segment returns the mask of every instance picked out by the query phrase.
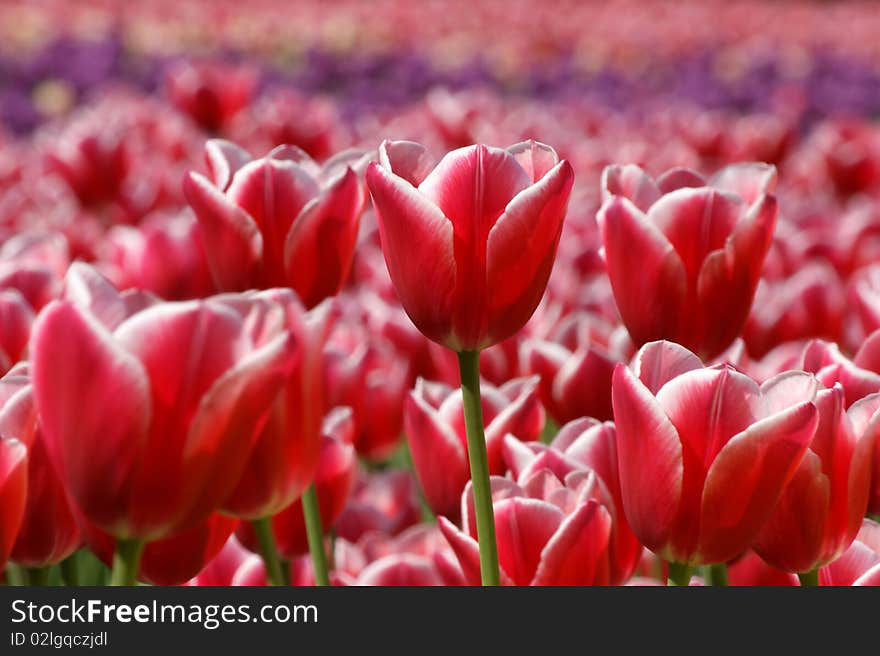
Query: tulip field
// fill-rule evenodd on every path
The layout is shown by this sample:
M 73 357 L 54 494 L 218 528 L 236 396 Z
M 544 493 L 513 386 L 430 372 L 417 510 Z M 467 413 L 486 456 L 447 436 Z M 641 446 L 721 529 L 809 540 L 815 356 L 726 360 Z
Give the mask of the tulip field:
M 6 585 L 371 586 L 556 586 L 880 586 L 880 10 L 867 2 L 645 1 L 478 2 L 154 0 L 6 0 L 0 6 L 0 577 Z

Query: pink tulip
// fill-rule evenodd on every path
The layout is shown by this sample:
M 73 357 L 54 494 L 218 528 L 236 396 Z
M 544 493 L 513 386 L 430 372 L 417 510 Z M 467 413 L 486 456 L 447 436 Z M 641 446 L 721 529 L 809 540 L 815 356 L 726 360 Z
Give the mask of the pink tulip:
M 756 537 L 804 456 L 819 420 L 816 408 L 809 399 L 782 407 L 766 389 L 726 365 L 706 369 L 694 354 L 670 342 L 656 342 L 645 345 L 636 356 L 632 371 L 622 364 L 616 367 L 612 387 L 620 481 L 624 513 L 635 534 L 644 545 L 670 562 L 693 564 L 724 563 L 743 553 Z
M 619 585 L 628 580 L 636 568 L 643 549 L 627 523 L 623 513 L 618 471 L 615 429 L 611 422 L 602 423 L 585 418 L 570 422 L 563 427 L 549 446 L 536 442 L 523 443 L 508 435 L 504 442 L 504 454 L 505 460 L 515 480 L 522 481 L 541 469 L 552 472 L 558 479 L 563 480 L 570 474 L 577 471 L 591 473 L 597 477 L 595 498 L 602 503 L 612 521 L 608 552 L 609 583 Z
M 772 567 L 760 558 L 755 552 L 750 550 L 733 563 L 729 564 L 727 568 L 729 586 L 795 586 L 799 585 L 797 576 Z
M 150 291 L 167 300 L 182 300 L 207 296 L 215 291 L 203 246 L 203 239 L 197 222 L 189 214 L 174 216 L 160 216 L 144 222 L 137 227 L 117 226 L 109 231 L 104 242 L 106 253 L 105 257 L 112 265 L 108 274 L 120 289 L 137 288 Z
M 678 342 L 709 359 L 723 351 L 740 333 L 750 308 L 776 222 L 775 169 L 769 166 L 744 164 L 720 170 L 709 182 L 689 170 L 672 170 L 655 181 L 637 166 L 608 166 L 601 177 L 604 203 L 598 215 L 610 280 L 621 316 L 636 346 L 659 338 Z
M 380 162 L 369 165 L 367 179 L 377 216 L 387 266 L 401 302 L 412 321 L 427 337 L 454 350 L 479 350 L 510 337 L 524 325 L 537 307 L 550 275 L 573 180 L 573 169 L 548 146 L 528 141 L 505 150 L 478 145 L 452 151 L 425 177 L 424 147 L 408 142 L 384 142 L 380 148 Z
M 442 384 L 419 380 L 414 391 L 410 393 L 405 402 L 404 423 L 413 463 L 428 504 L 435 513 L 456 519 L 462 492 L 470 477 L 467 453 L 467 443 L 461 393 Z M 534 378 L 512 380 L 500 388 L 483 383 L 482 388 L 482 405 L 490 474 L 503 474 L 505 470 L 502 454 L 503 439 L 509 433 L 524 441 L 535 441 L 540 437 L 545 417 L 537 392 L 538 379 Z
M 249 103 L 255 94 L 258 78 L 255 70 L 246 66 L 232 66 L 206 60 L 184 62 L 173 67 L 167 72 L 165 80 L 165 90 L 170 102 L 183 112 L 204 129 L 210 132 L 218 131 Z
M 543 468 L 530 473 L 517 483 L 501 477 L 491 477 L 501 583 L 512 585 L 604 585 L 609 583 L 608 548 L 613 521 L 606 507 L 596 499 L 598 480 L 592 472 L 574 471 L 561 479 L 549 470 Z M 462 496 L 462 530 L 444 517 L 439 518 L 440 527 L 456 554 L 467 582 L 472 586 L 480 583 L 479 555 L 471 489 L 469 484 Z
M 283 334 L 260 348 L 255 347 L 240 316 L 216 300 L 157 304 L 133 315 L 112 329 L 103 326 L 93 314 L 65 299 L 51 303 L 36 320 L 31 341 L 33 388 L 49 453 L 68 492 L 88 520 L 114 537 L 153 541 L 197 523 L 219 507 L 235 488 L 272 401 L 291 372 L 293 339 Z
M 217 287 L 225 291 L 242 291 L 250 288 L 293 287 L 308 309 L 340 290 L 350 267 L 362 208 L 365 200 L 363 188 L 353 167 L 362 154 L 356 153 L 347 161 L 330 161 L 322 168 L 300 149 L 282 145 L 261 159 L 251 160 L 249 155 L 228 142 L 208 141 L 206 155 L 213 180 L 193 171 L 184 180 L 184 192 L 200 223 L 210 269 Z

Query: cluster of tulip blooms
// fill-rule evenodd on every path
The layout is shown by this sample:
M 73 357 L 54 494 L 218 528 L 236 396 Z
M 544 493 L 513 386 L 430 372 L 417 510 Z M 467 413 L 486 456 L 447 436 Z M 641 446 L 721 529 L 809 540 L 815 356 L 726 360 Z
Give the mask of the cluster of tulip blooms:
M 276 89 L 261 95 L 242 66 L 203 60 L 169 68 L 157 95 L 114 89 L 25 137 L 0 139 L 0 565 L 7 583 L 207 585 L 880 585 L 880 205 L 880 128 L 865 118 L 825 118 L 804 126 L 798 116 L 676 106 L 623 115 L 580 103 L 434 89 L 425 99 L 353 126 L 331 99 Z

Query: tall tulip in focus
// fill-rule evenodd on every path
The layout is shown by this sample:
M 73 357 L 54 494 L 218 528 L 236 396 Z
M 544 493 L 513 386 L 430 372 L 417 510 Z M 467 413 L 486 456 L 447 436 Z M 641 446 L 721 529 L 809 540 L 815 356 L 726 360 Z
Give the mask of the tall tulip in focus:
M 738 164 L 725 168 L 708 181 L 687 169 L 673 169 L 655 181 L 636 165 L 606 167 L 602 177 L 603 205 L 597 217 L 603 240 L 608 272 L 620 315 L 636 345 L 663 339 L 679 343 L 708 361 L 724 351 L 740 333 L 749 312 L 776 223 L 777 205 L 773 190 L 776 179 L 775 167 L 759 164 Z
M 624 513 L 639 541 L 670 563 L 670 581 L 687 586 L 691 565 L 721 565 L 749 549 L 803 459 L 820 417 L 813 401 L 796 399 L 784 406 L 776 400 L 786 389 L 773 379 L 762 386 L 727 365 L 706 368 L 694 354 L 677 345 L 666 342 L 654 342 L 641 347 L 632 370 L 622 363 L 616 367 L 611 388 L 616 428 L 620 487 Z
M 415 326 L 429 338 L 458 352 L 483 585 L 498 585 L 500 578 L 479 385 L 479 351 L 512 336 L 528 321 L 542 297 L 551 272 L 573 182 L 573 169 L 548 146 L 530 141 L 502 149 L 476 145 L 449 152 L 432 170 L 423 146 L 410 142 L 384 142 L 379 149 L 380 163 L 371 162 L 366 176 L 376 212 L 385 260 L 400 301 Z
M 144 543 L 171 535 L 204 520 L 226 500 L 236 487 L 272 403 L 288 377 L 293 363 L 294 338 L 285 333 L 258 347 L 239 314 L 216 300 L 156 304 L 121 321 L 112 330 L 87 309 L 67 299 L 49 304 L 35 322 L 30 345 L 34 395 L 49 454 L 66 489 L 87 520 L 118 540 L 113 583 L 132 585 Z
M 302 150 L 291 146 L 279 146 L 263 158 L 252 160 L 250 154 L 230 142 L 212 139 L 206 146 L 206 157 L 211 179 L 193 171 L 183 180 L 184 193 L 201 226 L 209 267 L 217 287 L 223 291 L 240 291 L 278 287 L 292 287 L 308 309 L 338 292 L 351 265 L 365 193 L 355 170 L 363 158 L 361 152 L 342 153 L 320 167 Z

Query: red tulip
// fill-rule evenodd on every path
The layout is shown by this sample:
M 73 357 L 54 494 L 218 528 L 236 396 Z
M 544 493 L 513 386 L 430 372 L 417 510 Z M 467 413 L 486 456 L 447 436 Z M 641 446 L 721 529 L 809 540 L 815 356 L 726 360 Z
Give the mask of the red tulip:
M 20 441 L 0 436 L 0 509 L 0 568 L 4 568 L 17 537 L 18 533 L 26 508 L 27 480 L 28 471 L 27 462 L 27 449 Z
M 209 265 L 216 285 L 223 291 L 240 291 L 252 288 L 293 287 L 308 309 L 340 290 L 351 264 L 360 216 L 365 199 L 362 185 L 352 167 L 362 154 L 357 152 L 349 161 L 330 161 L 322 168 L 301 150 L 288 146 L 277 147 L 262 159 L 244 162 L 244 153 L 227 143 L 208 142 L 207 157 L 214 181 L 192 171 L 184 180 L 184 192 L 200 223 Z
M 43 433 L 34 403 L 27 365 L 23 363 L 18 365 L 0 380 L 0 434 L 15 438 L 26 445 L 28 451 L 27 474 L 28 482 L 26 510 L 10 558 L 17 563 L 28 567 L 42 567 L 59 562 L 75 551 L 81 544 L 79 525 L 67 493 L 50 462 Z
M 371 163 L 366 175 L 377 216 L 386 264 L 404 309 L 418 328 L 432 340 L 456 350 L 478 350 L 501 341 L 517 332 L 530 318 L 542 296 L 550 274 L 574 177 L 570 164 L 559 160 L 553 148 L 528 141 L 505 150 L 478 145 L 452 151 L 421 181 L 424 158 L 417 155 L 420 146 L 403 142 L 384 142 L 380 148 L 381 164 Z
M 285 288 L 259 292 L 215 296 L 214 300 L 227 305 L 239 313 L 256 347 L 261 347 L 286 334 L 295 337 L 293 368 L 281 391 L 273 401 L 265 423 L 258 433 L 240 479 L 231 494 L 221 505 L 222 512 L 246 519 L 258 519 L 274 515 L 297 499 L 314 479 L 321 448 L 321 426 L 324 404 L 321 380 L 322 349 L 328 326 L 327 307 L 322 305 L 307 314 L 293 292 Z
M 350 410 L 340 408 L 331 412 L 325 419 L 317 469 L 313 482 L 316 488 L 323 529 L 328 531 L 342 512 L 353 488 L 357 463 L 355 452 L 351 444 L 353 425 Z M 308 543 L 301 499 L 297 499 L 272 517 L 271 524 L 278 552 L 284 558 L 293 559 L 308 552 Z M 256 537 L 250 524 L 242 523 L 237 532 L 238 539 L 248 548 L 257 548 Z
M 775 168 L 756 164 L 724 168 L 709 182 L 686 170 L 673 170 L 655 181 L 636 166 L 605 168 L 602 185 L 605 202 L 597 216 L 602 234 L 609 277 L 621 316 L 636 346 L 661 338 L 678 342 L 709 359 L 721 353 L 739 335 L 749 311 L 776 222 L 777 206 L 772 191 L 775 181 Z
M 612 519 L 605 506 L 596 500 L 598 480 L 593 472 L 573 471 L 560 480 L 551 470 L 539 469 L 517 483 L 500 477 L 492 477 L 494 515 L 502 583 L 516 585 L 603 585 L 609 582 L 608 547 L 611 533 Z M 480 584 L 479 554 L 470 484 L 462 496 L 463 531 L 443 516 L 438 519 L 440 527 L 456 554 L 466 579 L 470 585 Z
M 85 310 L 67 300 L 52 302 L 36 320 L 31 341 L 33 391 L 50 455 L 66 488 L 88 521 L 117 538 L 159 539 L 201 521 L 224 502 L 235 487 L 272 402 L 291 370 L 294 344 L 291 336 L 283 335 L 256 349 L 240 316 L 215 300 L 158 304 L 131 316 L 111 331 Z
M 462 491 L 470 478 L 467 450 L 467 443 L 461 392 L 439 383 L 430 383 L 420 379 L 406 400 L 404 412 L 405 429 L 415 470 L 428 504 L 435 513 L 457 519 Z M 480 388 L 490 474 L 504 474 L 505 468 L 502 456 L 502 446 L 505 435 L 511 434 L 524 441 L 538 441 L 546 419 L 537 392 L 538 378 L 514 379 L 500 388 L 483 383 Z
M 880 427 L 880 394 L 873 394 L 858 401 L 846 412 L 844 392 L 839 383 L 830 389 L 823 388 L 813 377 L 803 373 L 789 373 L 771 380 L 763 386 L 772 397 L 770 402 L 781 408 L 806 400 L 813 402 L 818 409 L 819 423 L 806 453 L 754 543 L 754 549 L 765 561 L 779 569 L 796 573 L 808 572 L 832 561 L 845 551 L 855 538 L 868 505 L 875 444 Z
M 762 387 L 726 365 L 704 369 L 698 358 L 682 347 L 664 341 L 646 344 L 636 356 L 633 372 L 622 364 L 615 369 L 612 387 L 620 481 L 624 513 L 637 538 L 649 549 L 671 562 L 694 564 L 722 563 L 741 555 L 754 540 L 801 461 L 818 423 L 817 409 L 809 399 L 784 408 L 773 404 Z

